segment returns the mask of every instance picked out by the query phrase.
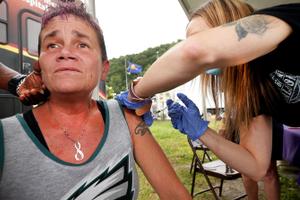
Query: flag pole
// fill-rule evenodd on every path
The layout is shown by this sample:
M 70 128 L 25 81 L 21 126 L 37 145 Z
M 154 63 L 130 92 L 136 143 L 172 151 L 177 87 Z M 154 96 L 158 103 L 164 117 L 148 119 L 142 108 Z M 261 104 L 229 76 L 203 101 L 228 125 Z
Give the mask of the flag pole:
M 127 63 L 126 56 L 124 61 L 125 73 L 125 79 L 126 83 L 125 84 L 126 86 L 126 90 L 128 90 L 128 83 L 127 70 Z

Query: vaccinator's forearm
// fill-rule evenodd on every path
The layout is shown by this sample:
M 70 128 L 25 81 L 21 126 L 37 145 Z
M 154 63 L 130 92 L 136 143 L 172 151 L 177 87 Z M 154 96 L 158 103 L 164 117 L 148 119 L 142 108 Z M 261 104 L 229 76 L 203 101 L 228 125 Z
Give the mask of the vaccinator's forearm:
M 2 89 L 7 90 L 8 88 L 8 81 L 16 75 L 19 74 L 19 73 L 13 70 L 6 66 L 2 63 L 0 63 L 0 89 Z

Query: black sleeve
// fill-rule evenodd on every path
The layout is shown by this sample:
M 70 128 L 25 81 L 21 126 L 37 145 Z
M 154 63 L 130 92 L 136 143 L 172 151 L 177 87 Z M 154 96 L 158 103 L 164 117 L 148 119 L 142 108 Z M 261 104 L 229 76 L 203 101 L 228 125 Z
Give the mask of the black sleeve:
M 8 81 L 8 91 L 12 94 L 16 96 L 19 96 L 17 92 L 17 89 L 19 85 L 22 81 L 25 77 L 26 79 L 26 75 L 16 74 L 18 75 L 16 75 Z
M 292 28 L 294 32 L 300 32 L 300 3 L 294 3 L 292 4 L 285 4 L 271 7 L 258 10 L 253 13 L 254 14 L 261 14 L 270 15 L 278 18 L 284 21 L 289 24 Z

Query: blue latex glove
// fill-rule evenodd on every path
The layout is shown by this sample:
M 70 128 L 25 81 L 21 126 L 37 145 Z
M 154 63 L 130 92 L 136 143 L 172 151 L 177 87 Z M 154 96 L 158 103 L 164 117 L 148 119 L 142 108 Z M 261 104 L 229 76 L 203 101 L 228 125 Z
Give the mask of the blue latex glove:
M 173 102 L 173 100 L 169 99 L 166 101 L 168 108 L 168 115 L 170 116 L 173 127 L 181 132 L 185 134 L 191 139 L 194 141 L 204 134 L 208 127 L 209 122 L 203 119 L 196 105 L 185 95 L 181 93 L 178 93 L 177 95 L 179 99 L 183 102 L 185 106 L 181 105 L 178 103 Z
M 128 91 L 124 91 L 126 92 L 121 92 L 120 94 L 116 95 L 115 99 L 122 105 L 129 109 L 134 110 L 135 110 L 142 107 L 146 104 L 152 103 L 151 102 L 150 98 L 144 101 L 137 102 L 133 102 L 129 100 L 128 99 Z M 151 126 L 153 123 L 153 116 L 151 112 L 149 111 L 147 112 L 141 116 L 143 120 L 147 126 Z
M 153 123 L 154 120 L 153 117 L 152 113 L 149 111 L 145 113 L 142 117 L 142 118 L 146 125 L 150 127 Z

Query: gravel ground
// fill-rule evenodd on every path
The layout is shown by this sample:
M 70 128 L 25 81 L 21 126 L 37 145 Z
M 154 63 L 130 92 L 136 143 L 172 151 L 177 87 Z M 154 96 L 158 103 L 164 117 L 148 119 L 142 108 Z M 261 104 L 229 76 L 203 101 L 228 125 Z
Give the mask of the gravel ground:
M 221 199 L 224 200 L 230 200 L 234 199 L 234 198 L 242 195 L 246 193 L 245 192 L 243 185 L 241 177 L 240 179 L 227 181 L 224 181 L 223 188 L 222 196 Z M 206 194 L 197 195 L 194 199 L 195 200 L 210 200 L 214 199 L 212 192 L 206 192 Z M 263 183 L 261 182 L 259 182 L 259 200 L 265 200 L 263 189 Z M 241 199 L 246 200 L 249 199 L 246 197 Z M 205 188 L 204 184 L 201 188 Z M 218 195 L 218 188 L 216 191 Z
M 243 187 L 242 179 L 238 179 L 238 180 L 231 181 L 227 181 L 225 182 L 223 192 L 222 199 L 226 200 L 228 199 L 232 199 L 243 194 L 245 194 L 244 185 Z M 263 186 L 263 182 L 259 182 L 259 200 L 263 200 L 265 199 L 264 195 Z M 249 198 L 245 197 L 244 200 L 248 199 Z

